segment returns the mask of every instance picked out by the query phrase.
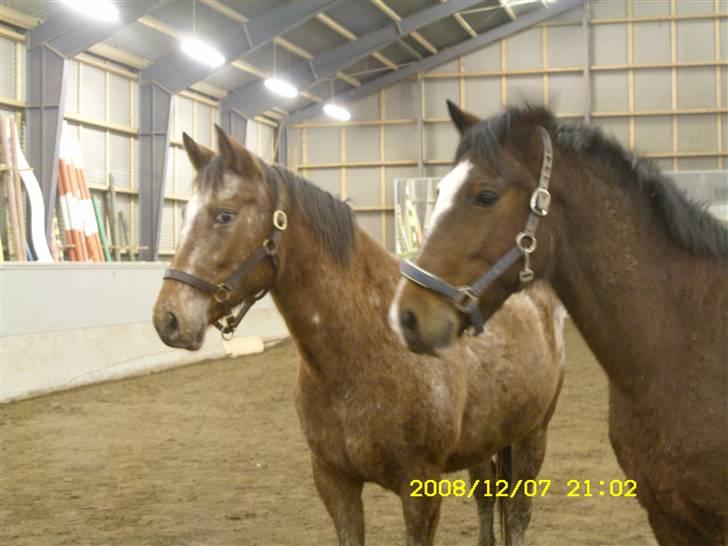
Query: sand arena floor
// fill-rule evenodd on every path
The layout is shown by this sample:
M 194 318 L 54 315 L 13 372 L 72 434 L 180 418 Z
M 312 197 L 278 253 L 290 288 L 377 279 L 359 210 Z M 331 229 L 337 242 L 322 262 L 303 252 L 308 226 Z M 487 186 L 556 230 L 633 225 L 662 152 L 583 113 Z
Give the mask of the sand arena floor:
M 294 346 L 288 342 L 257 356 L 207 362 L 156 374 L 87 387 L 2 406 L 2 463 L 0 478 L 0 543 L 7 545 L 245 545 L 258 546 L 335 544 L 335 531 L 312 483 L 308 450 L 301 434 L 292 398 L 297 356 Z M 607 379 L 571 324 L 567 324 L 567 372 L 565 384 L 551 427 L 548 452 L 541 477 L 554 480 L 550 495 L 537 499 L 526 544 L 545 546 L 656 546 L 643 511 L 634 499 L 603 496 L 572 498 L 565 496 L 567 479 L 611 480 L 623 478 L 607 439 Z M 399 499 L 372 484 L 364 488 L 368 544 L 387 546 L 405 543 Z M 445 498 L 437 538 L 437 545 L 476 545 L 477 519 L 472 499 Z

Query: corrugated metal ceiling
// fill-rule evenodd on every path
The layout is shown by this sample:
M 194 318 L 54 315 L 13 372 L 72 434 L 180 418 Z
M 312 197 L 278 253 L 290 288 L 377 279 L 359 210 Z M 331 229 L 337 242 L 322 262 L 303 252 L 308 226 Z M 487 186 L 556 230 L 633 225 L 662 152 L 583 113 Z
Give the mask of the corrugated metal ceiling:
M 154 24 L 135 23 L 113 34 L 106 43 L 119 49 L 153 61 L 163 58 L 178 47 L 178 40 L 164 31 L 165 26 L 178 36 L 192 34 L 192 3 L 186 0 L 170 2 L 149 14 L 148 19 L 162 23 L 162 31 L 154 28 Z M 232 10 L 249 19 L 284 4 L 286 0 L 197 0 L 195 7 L 195 31 L 198 37 L 203 38 L 214 44 L 222 29 L 239 24 L 220 11 Z M 393 23 L 392 18 L 372 0 L 339 1 L 325 11 L 326 16 L 359 37 Z M 232 91 L 260 80 L 254 73 L 273 74 L 273 44 L 268 44 L 244 56 L 243 63 L 254 68 L 247 70 L 227 65 L 207 78 L 206 82 L 225 91 Z M 317 18 L 313 18 L 280 36 L 300 51 L 315 56 L 347 43 L 349 39 Z M 439 50 L 467 40 L 471 35 L 451 16 L 419 29 L 420 35 Z M 496 0 L 485 0 L 481 3 L 464 11 L 463 17 L 476 32 L 481 33 L 511 20 Z M 406 65 L 433 54 L 426 45 L 409 35 L 378 50 L 387 60 L 400 65 Z M 43 0 L 3 0 L 3 6 L 43 19 L 62 13 L 67 8 L 60 3 Z M 378 60 L 370 56 L 347 67 L 343 72 L 354 75 L 361 83 L 385 75 L 390 69 Z M 386 6 L 402 18 L 437 4 L 440 0 L 385 0 Z M 276 72 L 283 75 L 289 68 L 305 61 L 301 55 L 290 52 L 285 44 L 276 46 Z M 330 94 L 330 82 L 326 80 L 309 91 L 319 96 L 326 97 Z M 281 106 L 290 110 L 310 104 L 309 99 L 299 98 Z M 540 2 L 513 6 L 516 15 L 537 7 Z M 336 92 L 350 88 L 350 84 L 338 80 L 335 84 Z

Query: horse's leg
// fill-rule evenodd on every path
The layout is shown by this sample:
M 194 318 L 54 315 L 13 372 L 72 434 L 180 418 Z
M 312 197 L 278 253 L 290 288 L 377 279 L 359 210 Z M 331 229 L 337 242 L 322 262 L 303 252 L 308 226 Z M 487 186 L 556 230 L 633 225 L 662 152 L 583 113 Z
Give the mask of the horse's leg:
M 436 528 L 438 523 L 442 497 L 440 495 L 416 497 L 411 496 L 412 489 L 408 480 L 403 486 L 400 495 L 403 509 L 407 538 L 407 546 L 433 546 Z M 416 478 L 423 481 L 432 479 L 438 482 L 440 474 L 427 476 L 421 475 Z
M 545 456 L 546 444 L 546 427 L 538 426 L 512 446 L 511 475 L 508 479 L 511 491 L 515 486 L 517 482 L 521 480 L 519 488 L 513 499 L 507 498 L 499 499 L 501 503 L 501 510 L 505 509 L 505 543 L 509 546 L 523 546 L 525 532 L 530 522 L 532 510 L 533 499 L 523 493 L 524 481 L 537 479 Z
M 363 546 L 365 533 L 363 504 L 361 496 L 363 488 L 363 482 L 351 478 L 343 474 L 331 465 L 312 455 L 313 478 L 319 495 L 333 520 L 340 546 Z
M 495 540 L 493 529 L 493 522 L 495 498 L 493 495 L 486 496 L 487 491 L 485 482 L 490 480 L 490 492 L 492 492 L 495 482 L 495 466 L 490 458 L 480 464 L 473 467 L 468 470 L 471 484 L 478 483 L 473 496 L 475 500 L 479 517 L 479 533 L 478 546 L 494 546 Z

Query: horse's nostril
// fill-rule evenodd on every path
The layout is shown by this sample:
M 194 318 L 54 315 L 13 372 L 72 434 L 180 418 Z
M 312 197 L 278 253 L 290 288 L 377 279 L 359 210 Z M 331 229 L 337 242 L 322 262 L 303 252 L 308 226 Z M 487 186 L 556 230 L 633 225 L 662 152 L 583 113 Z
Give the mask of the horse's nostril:
M 176 316 L 171 312 L 165 312 L 164 318 L 165 322 L 165 326 L 168 333 L 173 333 L 177 332 L 179 325 Z
M 417 318 L 414 312 L 410 310 L 406 310 L 401 313 L 400 319 L 402 327 L 406 330 L 413 332 L 417 330 Z

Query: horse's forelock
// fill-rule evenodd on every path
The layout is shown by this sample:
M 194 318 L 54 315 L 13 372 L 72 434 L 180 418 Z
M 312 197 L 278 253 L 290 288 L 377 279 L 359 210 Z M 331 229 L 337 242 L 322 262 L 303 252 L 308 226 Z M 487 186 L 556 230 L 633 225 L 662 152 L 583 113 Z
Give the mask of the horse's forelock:
M 198 171 L 193 184 L 196 189 L 202 192 L 212 191 L 216 191 L 225 184 L 224 175 L 225 171 L 223 158 L 219 155 L 214 157 Z

